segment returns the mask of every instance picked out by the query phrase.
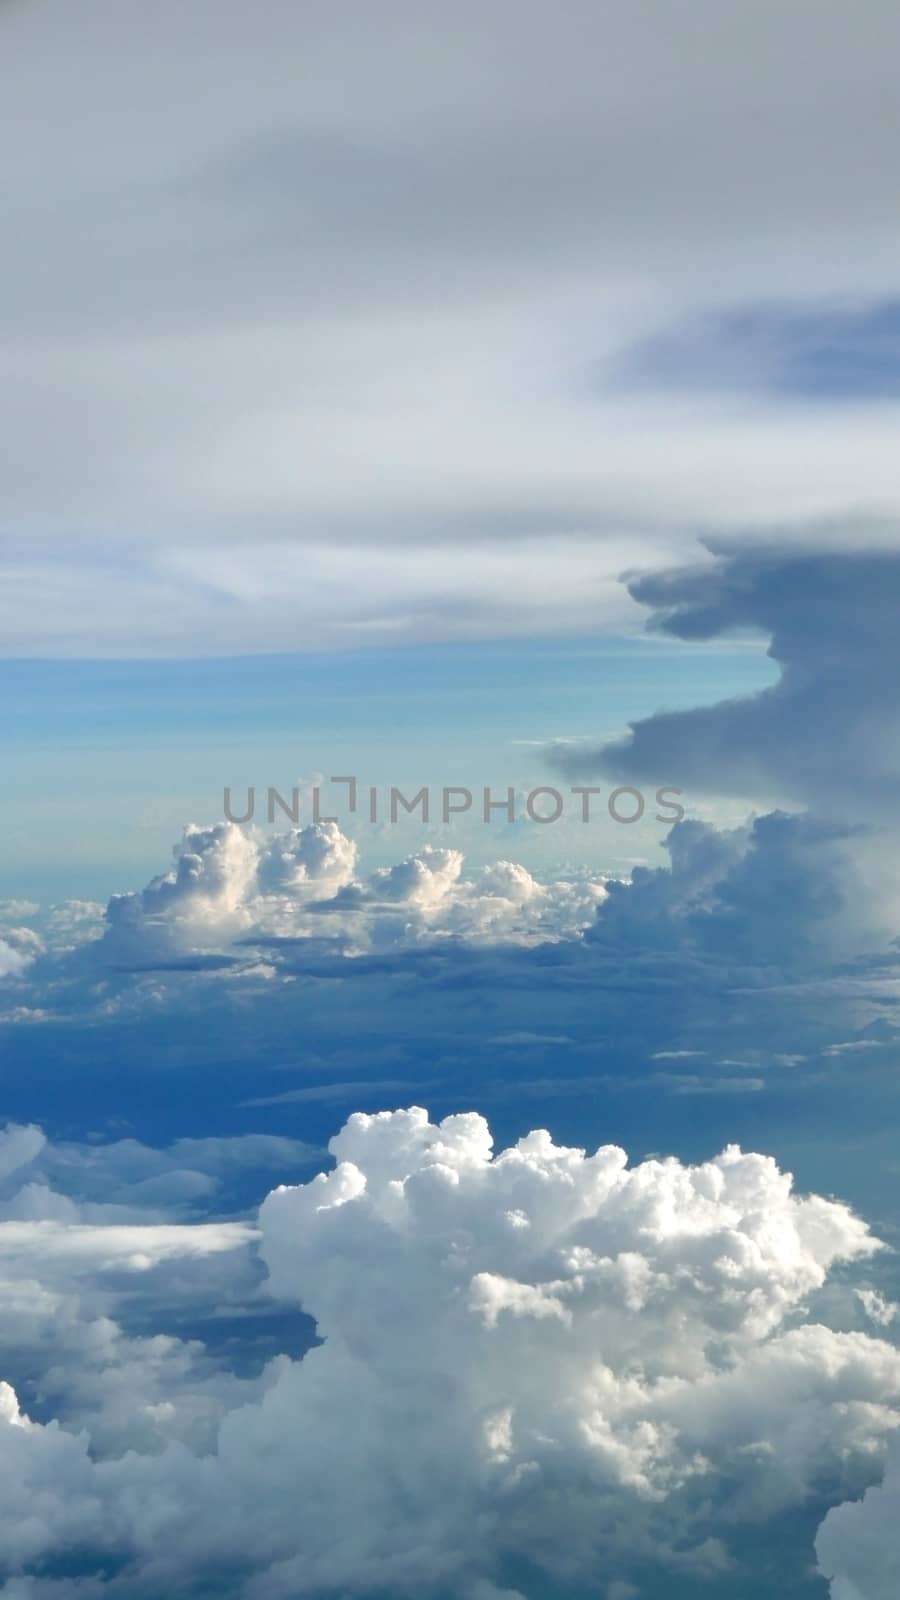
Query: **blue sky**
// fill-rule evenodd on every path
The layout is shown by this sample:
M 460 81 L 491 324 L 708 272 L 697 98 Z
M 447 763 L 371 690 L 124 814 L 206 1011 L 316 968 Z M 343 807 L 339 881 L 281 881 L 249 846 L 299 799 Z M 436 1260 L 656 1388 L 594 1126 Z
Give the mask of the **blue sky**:
M 262 821 L 269 784 L 289 798 L 292 785 L 323 775 L 352 773 L 387 796 L 392 783 L 412 794 L 422 785 L 491 785 L 500 796 L 510 783 L 524 790 L 551 780 L 539 752 L 550 740 L 619 733 L 631 721 L 666 705 L 674 709 L 759 687 L 776 677 L 759 639 L 687 652 L 654 640 L 590 637 L 526 643 L 504 642 L 281 657 L 244 657 L 181 662 L 0 661 L 4 748 L 14 776 L 4 795 L 3 872 L 7 894 L 39 899 L 100 898 L 163 871 L 184 821 L 213 822 L 222 819 L 224 785 L 232 785 L 238 810 L 249 785 L 259 789 Z M 527 859 L 561 860 L 576 847 L 590 866 L 613 872 L 635 852 L 632 830 L 601 817 L 595 826 L 526 829 L 520 845 Z M 396 852 L 396 842 L 360 819 L 361 843 L 374 866 Z M 464 848 L 482 859 L 490 852 L 483 825 L 462 818 L 452 826 Z M 638 826 L 639 849 L 657 851 L 660 827 Z M 341 801 L 343 790 L 323 790 L 322 811 Z M 710 656 L 715 655 L 715 686 L 709 679 Z
M 802 304 L 746 306 L 696 317 L 679 327 L 662 330 L 623 355 L 622 370 L 650 386 L 660 384 L 686 390 L 708 388 L 759 397 L 769 396 L 798 403 L 875 402 L 896 399 L 900 388 L 900 306 L 896 300 L 888 299 L 875 303 L 810 308 Z
M 900 975 L 900 564 L 897 6 L 696 0 L 689 28 L 660 0 L 368 5 L 210 0 L 45 0 L 0 9 L 0 436 L 0 1600 L 896 1600 L 900 1518 L 900 1288 L 896 1134 Z M 386 817 L 390 789 L 431 794 L 430 819 Z M 300 794 L 300 817 L 265 823 L 268 787 Z M 246 825 L 224 816 L 224 788 L 258 795 Z M 483 790 L 513 794 L 514 818 L 480 816 Z M 646 807 L 634 826 L 609 816 L 615 790 Z M 527 816 L 536 790 L 563 806 L 552 826 Z M 469 810 L 440 816 L 446 787 L 473 791 Z M 659 817 L 657 789 L 677 790 L 685 815 Z M 330 775 L 358 778 L 354 815 Z

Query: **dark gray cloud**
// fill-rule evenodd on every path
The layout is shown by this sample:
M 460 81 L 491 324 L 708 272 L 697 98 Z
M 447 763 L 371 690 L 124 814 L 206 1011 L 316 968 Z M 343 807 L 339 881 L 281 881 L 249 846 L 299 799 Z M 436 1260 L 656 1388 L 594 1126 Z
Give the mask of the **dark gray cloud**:
M 778 684 L 753 696 L 680 712 L 660 712 L 633 725 L 627 738 L 595 747 L 559 746 L 553 753 L 554 764 L 571 773 L 599 771 L 623 780 L 645 781 L 663 771 L 692 791 L 759 797 L 778 796 L 807 806 L 821 816 L 859 824 L 892 816 L 900 796 L 900 711 L 895 690 L 900 663 L 900 556 L 892 552 L 799 551 L 772 546 L 759 550 L 713 543 L 711 560 L 702 565 L 635 577 L 628 585 L 634 599 L 651 610 L 648 628 L 691 642 L 711 640 L 732 632 L 760 632 L 769 638 L 768 652 L 782 670 Z
M 610 883 L 609 897 L 585 939 L 607 949 L 632 950 L 637 957 L 652 951 L 688 951 L 705 962 L 722 964 L 730 973 L 766 970 L 784 975 L 818 970 L 856 935 L 855 919 L 847 911 L 856 887 L 853 852 L 839 853 L 849 840 L 845 829 L 777 812 L 762 816 L 743 829 L 725 833 L 694 821 L 677 823 L 666 840 L 671 866 L 657 869 L 636 867 L 629 882 Z
M 900 671 L 900 556 L 890 551 L 814 551 L 717 543 L 705 564 L 634 577 L 628 585 L 634 599 L 650 609 L 649 628 L 695 644 L 741 631 L 767 636 L 769 654 L 781 669 L 778 683 L 754 695 L 680 712 L 661 711 L 632 725 L 626 738 L 600 744 L 558 744 L 547 751 L 551 764 L 571 778 L 598 774 L 634 786 L 666 780 L 691 794 L 741 796 L 747 803 L 788 805 L 804 814 L 793 820 L 763 817 L 755 826 L 738 884 L 729 866 L 726 899 L 736 895 L 733 917 L 720 947 L 732 954 L 762 931 L 771 949 L 799 933 L 798 917 L 821 953 L 835 936 L 847 952 L 895 938 L 900 924 L 900 879 L 893 850 L 900 802 L 900 712 L 895 687 Z M 724 837 L 710 834 L 705 850 L 725 851 Z

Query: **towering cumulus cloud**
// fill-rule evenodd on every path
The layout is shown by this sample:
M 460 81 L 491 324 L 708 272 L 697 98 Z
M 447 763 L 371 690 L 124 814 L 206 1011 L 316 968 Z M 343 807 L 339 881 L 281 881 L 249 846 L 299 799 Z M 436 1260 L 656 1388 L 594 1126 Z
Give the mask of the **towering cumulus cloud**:
M 768 653 L 782 670 L 777 684 L 757 694 L 684 711 L 662 711 L 633 724 L 626 738 L 600 745 L 558 743 L 548 751 L 551 762 L 572 777 L 601 772 L 625 784 L 644 784 L 661 774 L 693 795 L 728 795 L 800 811 L 793 828 L 771 822 L 734 841 L 727 869 L 734 885 L 733 857 L 747 850 L 740 910 L 756 918 L 780 882 L 785 906 L 819 902 L 814 921 L 822 923 L 826 946 L 895 936 L 900 922 L 900 878 L 890 848 L 900 804 L 900 712 L 895 687 L 900 669 L 900 632 L 897 627 L 900 555 L 892 551 L 812 551 L 710 543 L 712 559 L 700 565 L 636 577 L 628 585 L 633 598 L 651 609 L 648 628 L 689 642 L 712 641 L 736 631 L 768 637 Z M 708 829 L 705 856 L 725 848 Z
M 348 953 L 450 937 L 527 943 L 573 935 L 589 924 L 606 891 L 598 880 L 561 881 L 542 886 L 523 866 L 498 860 L 473 878 L 463 878 L 464 855 L 457 849 L 428 845 L 399 863 L 363 878 L 357 875 L 357 847 L 332 820 L 269 835 L 225 821 L 209 827 L 188 826 L 175 852 L 174 868 L 139 892 L 113 896 L 106 911 L 106 936 L 100 953 L 111 962 L 145 964 L 160 959 L 271 939 L 325 940 Z
M 731 1148 L 700 1166 L 651 1159 L 631 1169 L 621 1148 L 566 1149 L 538 1130 L 494 1157 L 489 1126 L 476 1114 L 451 1115 L 436 1126 L 416 1109 L 352 1117 L 330 1146 L 336 1166 L 303 1186 L 276 1188 L 260 1209 L 261 1248 L 271 1294 L 314 1315 L 323 1342 L 300 1361 L 276 1360 L 253 1398 L 227 1407 L 209 1454 L 176 1442 L 146 1453 L 91 1453 L 90 1436 L 29 1421 L 9 1387 L 0 1397 L 0 1455 L 19 1485 L 0 1529 L 8 1595 L 67 1595 L 75 1572 L 88 1579 L 87 1594 L 214 1593 L 275 1600 L 301 1595 L 506 1596 L 579 1593 L 586 1582 L 612 1595 L 632 1593 L 631 1585 L 728 1575 L 733 1565 L 731 1536 L 803 1503 L 823 1480 L 851 1472 L 864 1487 L 886 1432 L 900 1423 L 900 1352 L 875 1337 L 835 1331 L 803 1315 L 833 1266 L 866 1260 L 878 1247 L 863 1223 L 839 1203 L 798 1195 L 771 1159 Z M 19 1575 L 49 1569 L 60 1584 L 21 1586 Z
M 859 823 L 892 819 L 900 791 L 900 713 L 895 688 L 900 667 L 900 632 L 897 627 L 900 555 L 893 551 L 865 552 L 758 549 L 711 543 L 712 561 L 635 578 L 628 585 L 633 599 L 652 609 L 648 628 L 687 641 L 709 641 L 734 632 L 757 632 L 770 639 L 768 652 L 782 670 L 777 685 L 753 696 L 686 711 L 660 712 L 633 725 L 627 739 L 595 748 L 560 747 L 555 759 L 573 771 L 602 770 L 627 781 L 646 781 L 662 773 L 694 790 L 793 801 L 824 817 Z

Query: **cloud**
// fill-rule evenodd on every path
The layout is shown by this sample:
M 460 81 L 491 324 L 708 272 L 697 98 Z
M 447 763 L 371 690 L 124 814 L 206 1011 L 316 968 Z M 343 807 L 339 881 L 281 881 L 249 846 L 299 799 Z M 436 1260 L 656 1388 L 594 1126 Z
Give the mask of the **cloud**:
M 160 1263 L 183 1256 L 193 1258 L 235 1249 L 245 1244 L 252 1235 L 242 1223 L 227 1223 L 194 1225 L 109 1225 L 98 1226 L 51 1220 L 0 1222 L 0 1269 L 13 1272 L 20 1271 L 16 1264 L 43 1256 L 57 1270 L 80 1270 L 84 1264 L 94 1273 L 121 1268 L 130 1271 L 145 1271 Z
M 820 1573 L 830 1581 L 830 1600 L 894 1600 L 900 1575 L 900 1536 L 898 1532 L 900 1513 L 900 1451 L 894 1442 L 883 1482 L 868 1489 L 861 1500 L 848 1502 L 829 1511 L 815 1539 Z
M 530 1595 L 549 1580 L 561 1594 L 598 1582 L 620 1600 L 651 1574 L 713 1576 L 733 1569 L 732 1535 L 803 1503 L 838 1473 L 870 1482 L 884 1436 L 900 1422 L 900 1352 L 882 1340 L 805 1320 L 804 1305 L 835 1267 L 866 1260 L 879 1248 L 862 1221 L 837 1202 L 797 1194 L 772 1159 L 731 1148 L 695 1167 L 670 1158 L 629 1165 L 622 1149 L 605 1145 L 590 1156 L 535 1131 L 495 1156 L 488 1124 L 473 1112 L 434 1123 L 416 1109 L 350 1118 L 331 1146 L 336 1165 L 306 1185 L 274 1189 L 258 1215 L 269 1292 L 315 1316 L 323 1342 L 300 1361 L 279 1360 L 244 1393 L 206 1377 L 213 1429 L 166 1444 L 157 1437 L 203 1383 L 199 1356 L 131 1341 L 132 1385 L 157 1431 L 126 1454 L 96 1453 L 81 1391 L 78 1433 L 27 1418 L 10 1387 L 0 1391 L 0 1453 L 17 1486 L 0 1525 L 4 1575 L 12 1585 L 47 1567 L 67 1582 L 77 1571 L 104 1593 L 175 1592 L 213 1581 L 249 1600 L 308 1593 Z M 126 1230 L 110 1226 L 108 1245 L 74 1250 L 86 1275 L 120 1258 Z M 116 1339 L 105 1339 L 93 1392 L 103 1413 L 103 1350 L 118 1394 Z M 54 1250 L 31 1257 L 30 1277 L 58 1271 Z M 18 1260 L 13 1280 L 20 1295 L 26 1270 Z M 154 1369 L 151 1401 L 141 1368 Z M 179 1230 L 189 1249 L 199 1230 Z
M 260 1286 L 261 1270 L 255 1252 L 257 1229 L 247 1220 L 222 1219 L 233 1206 L 234 1179 L 255 1181 L 257 1196 L 275 1176 L 301 1171 L 310 1154 L 298 1141 L 262 1136 L 232 1139 L 189 1139 L 168 1150 L 151 1150 L 131 1140 L 105 1144 L 53 1144 L 38 1127 L 9 1125 L 0 1135 L 0 1371 L 44 1422 L 56 1417 L 70 1436 L 88 1430 L 94 1460 L 134 1449 L 153 1452 L 178 1439 L 202 1453 L 213 1446 L 217 1424 L 228 1407 L 257 1396 L 266 1362 L 273 1352 L 266 1335 L 274 1307 Z M 194 1210 L 210 1220 L 188 1226 L 175 1219 Z M 0 1539 L 0 1566 L 10 1569 L 10 1543 Z M 240 1344 L 227 1338 L 229 1326 L 240 1328 Z M 289 1347 L 309 1341 L 298 1334 Z
M 20 949 L 14 948 L 7 938 L 0 939 L 0 981 L 6 978 L 15 978 L 21 976 L 28 966 L 28 956 Z
M 880 916 L 873 927 L 860 917 L 859 883 L 845 828 L 775 811 L 755 819 L 742 828 L 725 831 L 697 821 L 684 820 L 672 827 L 664 843 L 671 865 L 658 868 L 636 866 L 629 881 L 608 883 L 606 898 L 585 938 L 598 950 L 631 952 L 640 960 L 655 952 L 691 958 L 731 971 L 767 968 L 783 973 L 822 969 L 839 956 L 859 949 L 862 937 L 861 920 L 869 937 L 885 927 Z M 885 932 L 896 926 L 888 920 Z
M 687 819 L 667 837 L 668 867 L 636 867 L 629 882 L 560 878 L 542 883 L 519 864 L 501 863 L 468 874 L 457 852 L 428 846 L 390 868 L 349 867 L 348 842 L 332 824 L 270 836 L 228 824 L 189 830 L 173 871 L 141 892 L 114 898 L 103 938 L 49 951 L 35 962 L 2 1020 L 7 1061 L 23 1091 L 12 1108 L 22 1120 L 42 1117 L 51 1082 L 47 1040 L 66 1052 L 69 1085 L 82 1081 L 98 1126 L 108 1104 L 134 1123 L 173 1067 L 201 1106 L 214 1083 L 226 1085 L 224 1115 L 251 1103 L 272 1136 L 290 1130 L 303 1150 L 321 1143 L 330 1127 L 327 1106 L 345 1092 L 370 1110 L 391 1103 L 403 1086 L 418 1085 L 447 1109 L 458 1092 L 505 1110 L 504 1137 L 521 1096 L 569 1106 L 595 1127 L 612 1126 L 646 1150 L 697 1137 L 689 1102 L 705 1095 L 704 1124 L 755 1142 L 765 1124 L 785 1159 L 796 1161 L 790 1129 L 807 1128 L 805 1182 L 830 1188 L 829 1151 L 861 1206 L 881 1210 L 869 1186 L 887 1169 L 855 1152 L 890 1112 L 889 1066 L 896 1030 L 896 923 L 859 877 L 856 835 L 839 824 L 772 812 L 727 832 Z M 100 1153 L 71 1175 L 91 1204 L 121 1207 L 120 1221 L 148 1207 L 189 1219 L 217 1192 L 255 1198 L 250 1185 L 218 1170 L 212 1148 L 160 1155 L 120 1140 L 120 1157 Z M 22 1217 L 62 1214 L 42 1191 L 70 1193 L 56 1146 L 36 1174 Z M 183 1127 L 179 1097 L 165 1098 L 159 1139 L 177 1141 Z M 658 1052 L 681 1054 L 687 1070 L 655 1073 L 647 1065 Z M 320 879 L 290 865 L 305 853 L 330 867 Z M 275 856 L 278 887 L 260 888 Z M 863 1081 L 870 1131 L 861 1126 Z M 71 1090 L 70 1118 L 84 1115 Z
M 336 897 L 332 909 L 370 909 L 369 929 L 363 936 L 375 947 L 430 938 L 451 937 L 498 943 L 573 937 L 591 921 L 606 892 L 603 883 L 587 879 L 541 883 L 522 865 L 504 860 L 497 861 L 469 879 L 463 879 L 464 858 L 460 850 L 426 847 L 392 867 L 377 870 L 365 884 L 349 886 Z M 359 918 L 358 928 L 365 931 L 366 920 Z
M 23 1167 L 31 1164 L 46 1146 L 46 1138 L 42 1130 L 35 1125 L 23 1126 L 8 1124 L 0 1133 L 0 1183 Z
M 856 1294 L 865 1311 L 867 1316 L 872 1322 L 881 1327 L 888 1327 L 900 1314 L 900 1306 L 888 1301 L 876 1290 L 864 1287 L 856 1289 Z
M 49 1141 L 40 1126 L 9 1124 L 0 1131 L 0 1241 L 0 1251 L 33 1233 L 47 1248 L 58 1237 L 51 1223 L 64 1231 L 58 1236 L 76 1248 L 75 1225 L 124 1224 L 123 1241 L 139 1237 L 128 1232 L 132 1225 L 169 1222 L 216 1205 L 227 1208 L 234 1192 L 254 1179 L 261 1184 L 299 1169 L 322 1153 L 300 1139 L 269 1133 L 243 1133 L 237 1136 L 181 1137 L 165 1148 L 155 1148 L 132 1138 L 99 1140 L 86 1144 L 73 1141 Z M 171 1237 L 187 1249 L 192 1235 L 175 1232 Z M 13 1222 L 27 1225 L 24 1232 L 2 1227 Z M 92 1234 L 84 1235 L 88 1248 Z
M 366 878 L 356 876 L 357 846 L 331 821 L 270 835 L 226 821 L 207 828 L 188 826 L 175 853 L 175 868 L 138 893 L 113 896 L 108 906 L 106 935 L 100 945 L 87 947 L 87 959 L 125 966 L 148 966 L 167 960 L 229 952 L 235 961 L 294 940 L 350 955 L 446 940 L 525 943 L 572 937 L 589 924 L 605 893 L 603 883 L 586 879 L 541 884 L 522 865 L 500 860 L 469 879 L 463 877 L 463 856 L 458 850 L 428 846 L 391 867 L 380 868 Z
M 692 791 L 789 800 L 807 807 L 821 818 L 860 823 L 881 819 L 900 793 L 900 722 L 892 687 L 900 656 L 895 620 L 900 593 L 900 556 L 895 552 L 760 549 L 712 542 L 712 559 L 701 565 L 631 578 L 629 589 L 636 601 L 650 608 L 649 629 L 686 641 L 708 641 L 735 631 L 757 631 L 769 638 L 768 652 L 782 670 L 778 684 L 755 695 L 681 712 L 659 712 L 632 725 L 627 738 L 593 748 L 563 747 L 554 752 L 557 765 L 573 772 L 602 771 L 622 781 L 645 781 L 665 770 L 669 780 Z
M 661 772 L 688 793 L 740 796 L 747 801 L 774 801 L 804 811 L 802 818 L 763 816 L 742 847 L 741 835 L 705 833 L 706 875 L 718 871 L 713 859 L 744 852 L 744 868 L 729 865 L 722 893 L 734 901 L 733 944 L 765 919 L 768 940 L 784 942 L 799 931 L 795 923 L 821 920 L 825 943 L 876 943 L 895 937 L 900 920 L 900 876 L 891 865 L 900 791 L 900 723 L 893 685 L 900 667 L 896 617 L 900 596 L 900 556 L 892 552 L 800 551 L 713 543 L 707 564 L 636 577 L 628 585 L 634 598 L 651 609 L 648 627 L 686 641 L 707 641 L 737 631 L 757 631 L 769 637 L 768 652 L 782 670 L 777 684 L 754 695 L 678 712 L 660 711 L 633 724 L 625 738 L 599 745 L 556 745 L 547 751 L 551 763 L 571 776 L 601 772 L 626 785 L 655 781 Z M 700 835 L 681 829 L 680 846 L 698 865 Z M 675 860 L 678 828 L 668 842 Z M 674 895 L 679 874 L 676 866 L 670 887 Z
M 635 621 L 614 577 L 628 563 L 687 556 L 695 528 L 786 527 L 804 539 L 808 523 L 833 522 L 847 544 L 861 512 L 886 519 L 880 536 L 896 542 L 895 404 L 855 404 L 872 350 L 848 340 L 846 327 L 890 327 L 900 258 L 892 229 L 897 118 L 889 66 L 900 43 L 894 7 L 874 0 L 849 53 L 842 7 L 828 0 L 811 31 L 804 12 L 767 3 L 724 25 L 714 0 L 696 8 L 702 51 L 676 31 L 658 2 L 618 11 L 571 0 L 564 28 L 539 5 L 500 5 L 491 31 L 458 9 L 375 4 L 372 27 L 350 37 L 326 6 L 273 1 L 266 30 L 254 29 L 237 3 L 158 4 L 149 20 L 127 0 L 111 26 L 103 0 L 87 0 L 84 30 L 34 7 L 6 6 L 1 94 L 12 132 L 3 153 L 5 297 L 0 332 L 12 399 L 0 421 L 9 444 L 0 633 L 12 654 L 176 655 L 541 632 Z M 801 362 L 807 406 L 775 385 L 733 392 L 735 330 L 762 316 L 776 371 L 795 370 L 813 331 L 843 326 L 841 386 L 820 363 Z M 673 392 L 659 329 L 691 329 L 687 368 L 709 366 L 708 324 L 717 330 L 716 387 Z M 199 104 L 191 69 L 215 26 L 218 43 Z M 46 83 L 49 114 L 36 139 L 28 85 Z M 641 392 L 620 372 L 623 355 L 644 352 Z M 164 137 L 157 123 L 161 92 L 169 109 Z M 66 261 L 50 283 L 44 263 Z
M 170 873 L 154 879 L 142 893 L 114 896 L 107 907 L 107 919 L 113 934 L 127 950 L 130 941 L 137 941 L 138 948 L 158 935 L 163 942 L 183 943 L 192 948 L 241 932 L 250 924 L 243 900 L 256 875 L 258 851 L 253 840 L 239 828 L 226 822 L 207 828 L 187 826 L 181 844 L 175 848 L 175 867 Z

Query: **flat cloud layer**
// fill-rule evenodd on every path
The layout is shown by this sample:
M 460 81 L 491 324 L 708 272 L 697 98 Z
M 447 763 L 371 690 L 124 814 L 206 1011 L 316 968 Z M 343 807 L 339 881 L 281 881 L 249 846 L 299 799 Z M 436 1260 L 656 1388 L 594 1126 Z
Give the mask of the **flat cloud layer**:
M 269 0 L 264 28 L 235 0 L 162 0 L 149 12 L 134 0 L 3 7 L 0 89 L 8 133 L 0 153 L 4 278 L 0 336 L 8 382 L 0 631 L 7 654 L 220 654 L 408 638 L 486 637 L 635 622 L 615 575 L 693 549 L 693 530 L 770 528 L 848 543 L 860 535 L 896 543 L 896 388 L 866 382 L 896 327 L 895 151 L 900 133 L 891 67 L 900 45 L 896 7 L 869 0 L 862 23 L 846 0 L 730 9 L 697 0 L 688 27 L 660 0 L 620 7 L 569 0 L 558 12 L 538 3 L 415 7 L 380 0 L 350 20 L 325 4 Z
M 8 1384 L 0 1390 L 0 1455 L 10 1489 L 0 1522 L 5 1594 L 65 1597 L 77 1572 L 88 1595 L 217 1592 L 259 1600 L 301 1594 L 521 1595 L 605 1583 L 616 1596 L 633 1592 L 632 1579 L 726 1576 L 734 1568 L 730 1537 L 812 1499 L 829 1482 L 864 1488 L 877 1470 L 883 1437 L 900 1423 L 900 1352 L 883 1340 L 806 1320 L 803 1306 L 836 1266 L 865 1261 L 879 1247 L 861 1221 L 837 1202 L 798 1196 L 772 1160 L 731 1147 L 699 1166 L 652 1159 L 630 1169 L 622 1149 L 565 1149 L 540 1130 L 495 1156 L 487 1122 L 472 1112 L 432 1124 L 422 1109 L 352 1116 L 331 1146 L 336 1166 L 303 1186 L 274 1189 L 258 1214 L 268 1293 L 315 1316 L 323 1343 L 298 1362 L 279 1358 L 244 1395 L 203 1373 L 197 1355 L 135 1340 L 127 1348 L 134 1408 L 149 1413 L 155 1432 L 124 1455 L 92 1438 L 91 1414 L 78 1411 L 80 1432 L 28 1419 Z M 40 1252 L 6 1286 L 15 1306 L 31 1280 L 31 1319 L 43 1274 L 54 1321 L 71 1290 Z M 191 1438 L 180 1409 L 197 1410 L 203 1392 L 216 1400 L 220 1421 Z M 113 1384 L 123 1356 L 107 1333 L 94 1350 L 97 1410 L 105 1408 L 102 1351 L 108 1349 Z M 92 1263 L 80 1258 L 81 1293 L 91 1290 Z M 55 1578 L 24 1578 L 51 1561 Z

